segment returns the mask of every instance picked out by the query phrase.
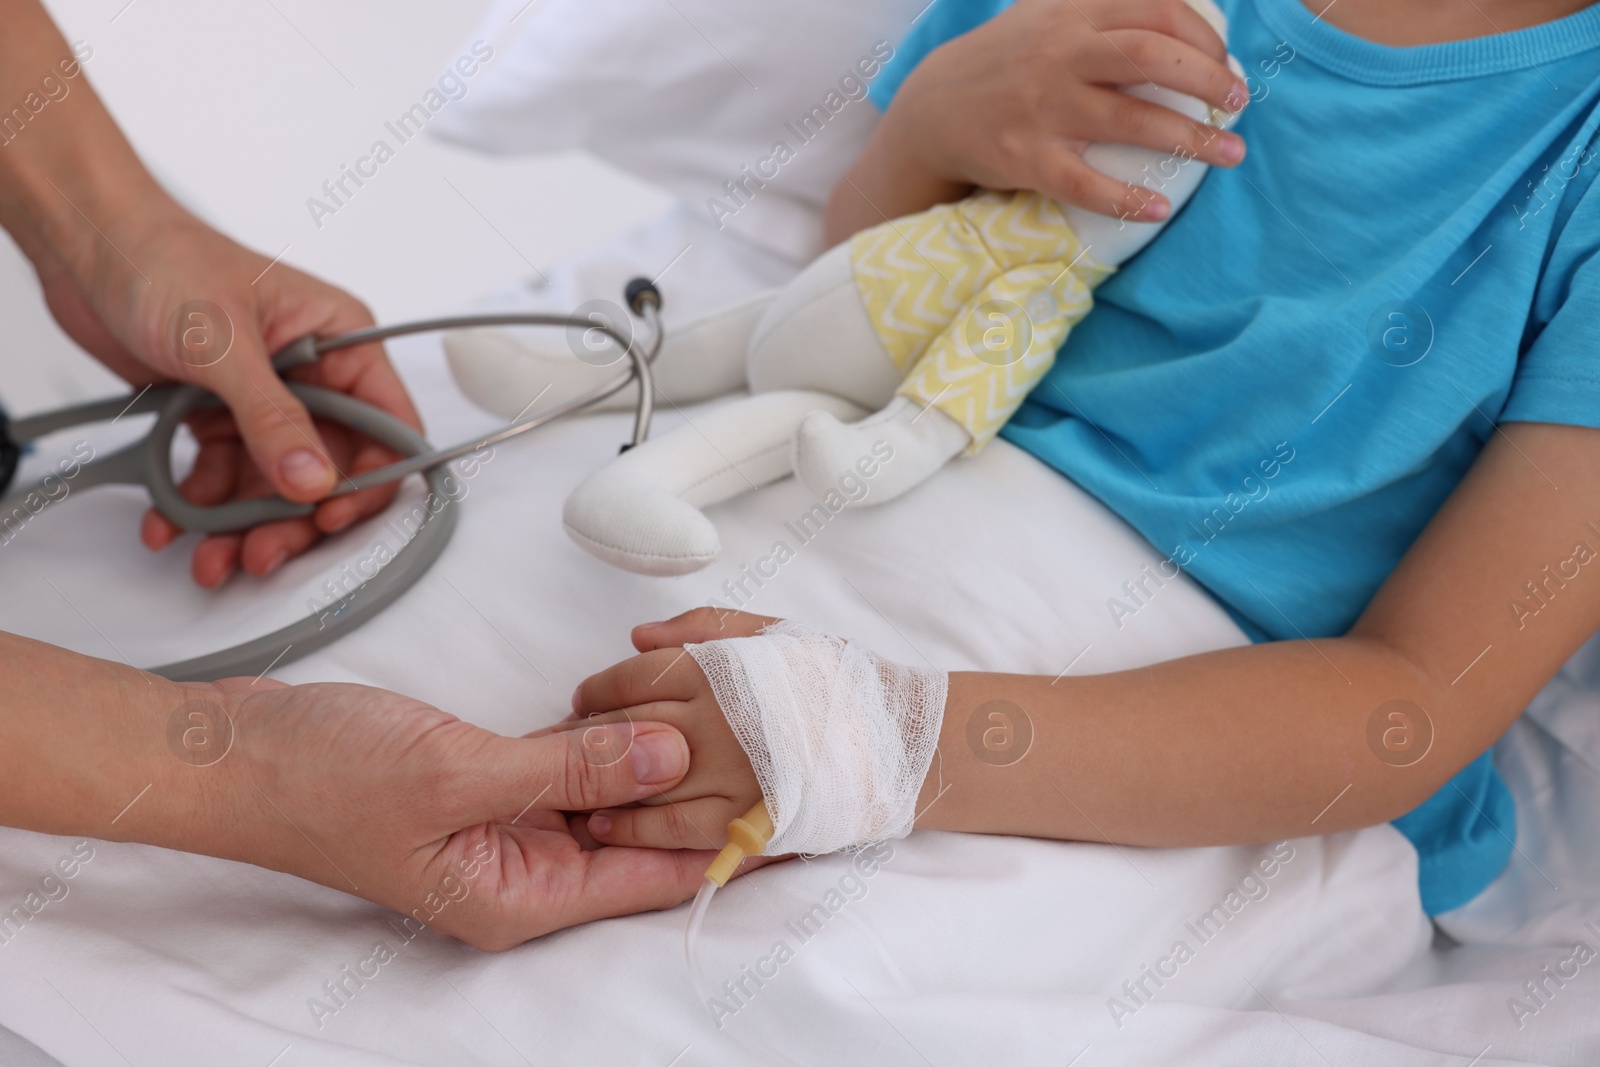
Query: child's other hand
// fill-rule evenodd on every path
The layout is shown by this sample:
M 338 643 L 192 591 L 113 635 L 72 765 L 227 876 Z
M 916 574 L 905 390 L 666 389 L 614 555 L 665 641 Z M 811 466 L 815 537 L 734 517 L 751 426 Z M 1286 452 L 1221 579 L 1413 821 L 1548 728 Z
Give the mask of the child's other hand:
M 555 730 L 585 729 L 622 720 L 660 722 L 676 726 L 689 742 L 690 771 L 677 786 L 634 807 L 603 809 L 588 816 L 588 832 L 601 844 L 676 849 L 720 849 L 726 842 L 726 825 L 763 798 L 746 753 L 733 734 L 698 663 L 682 649 L 684 644 L 754 635 L 776 619 L 703 607 L 662 623 L 643 624 L 633 631 L 632 642 L 641 654 L 586 679 L 574 694 L 574 718 Z M 621 759 L 625 754 L 596 751 L 596 759 Z
M 935 50 L 908 77 L 879 129 L 885 149 L 942 181 L 999 190 L 1029 189 L 1098 213 L 1155 221 L 1171 212 L 1167 200 L 1103 176 L 1084 163 L 1080 152 L 1091 142 L 1123 143 L 1187 155 L 1224 168 L 1236 165 L 1245 156 L 1243 139 L 1117 91 L 1119 87 L 1152 82 L 1236 113 L 1248 101 L 1248 89 L 1226 65 L 1226 46 L 1206 21 L 1182 0 L 1023 0 L 985 24 Z

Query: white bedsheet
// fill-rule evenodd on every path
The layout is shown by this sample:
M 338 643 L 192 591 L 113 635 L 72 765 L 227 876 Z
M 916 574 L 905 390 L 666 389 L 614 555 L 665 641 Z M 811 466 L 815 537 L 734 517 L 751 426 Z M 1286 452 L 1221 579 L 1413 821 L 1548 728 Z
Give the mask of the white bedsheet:
M 1271 847 L 1147 850 L 936 833 L 913 834 L 812 937 L 791 927 L 850 871 L 847 857 L 781 865 L 735 883 L 714 901 L 703 948 L 710 972 L 732 978 L 785 941 L 794 954 L 720 1033 L 694 1003 L 681 957 L 685 909 L 593 924 L 491 956 L 427 933 L 403 943 L 384 909 L 281 874 L 142 846 L 98 844 L 69 891 L 0 949 L 0 1021 L 72 1066 L 164 1064 L 629 1064 L 654 1067 L 760 1062 L 774 1046 L 799 1064 L 1593 1064 L 1600 1061 L 1600 964 L 1583 967 L 1519 1025 L 1507 1002 L 1581 938 L 1600 948 L 1600 829 L 1600 647 L 1576 657 L 1501 746 L 1500 759 L 1519 801 L 1519 850 L 1504 878 L 1444 924 L 1464 945 L 1435 934 L 1417 907 L 1414 853 L 1391 827 L 1290 842 L 1287 858 L 1215 936 L 1203 941 L 1190 926 L 1233 891 Z M 887 655 L 958 669 L 1091 673 L 1243 642 L 1227 617 L 1193 586 L 1172 583 L 1118 632 L 1103 604 L 1155 551 L 1086 494 L 1002 441 L 891 506 L 841 514 L 755 595 L 753 610 L 799 616 L 866 641 Z M 627 416 L 577 418 L 501 449 L 470 485 L 457 539 L 437 569 L 385 616 L 321 654 L 274 672 L 288 681 L 348 680 L 401 689 L 503 733 L 524 732 L 560 718 L 576 680 L 628 654 L 627 628 L 721 596 L 721 583 L 767 552 L 811 502 L 792 480 L 715 509 L 726 552 L 716 567 L 681 579 L 646 579 L 607 568 L 567 542 L 558 519 L 564 494 L 624 439 Z M 219 596 L 191 589 L 179 553 L 149 559 L 133 541 L 139 496 L 107 490 L 49 509 L 0 555 L 0 627 L 136 664 L 164 661 L 280 625 L 392 531 L 375 519 L 260 583 L 237 581 Z M 431 339 L 394 349 L 440 444 L 491 424 L 456 396 Z M 71 839 L 0 830 L 0 911 L 10 910 L 74 844 Z M 398 956 L 320 1025 L 308 1002 L 386 939 Z M 1182 939 L 1194 955 L 1144 1003 L 1123 993 Z M 659 433 L 686 417 L 666 410 Z

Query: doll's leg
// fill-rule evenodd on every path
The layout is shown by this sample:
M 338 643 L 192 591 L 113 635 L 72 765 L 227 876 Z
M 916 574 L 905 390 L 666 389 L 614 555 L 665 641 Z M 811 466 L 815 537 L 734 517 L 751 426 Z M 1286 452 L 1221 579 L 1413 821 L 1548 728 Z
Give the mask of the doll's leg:
M 589 344 L 590 338 L 575 330 L 510 331 L 502 328 L 450 332 L 443 340 L 452 374 L 459 388 L 476 406 L 507 419 L 523 414 L 536 397 L 541 407 L 564 401 L 603 384 L 627 368 L 627 357 L 609 342 Z M 676 403 L 696 402 L 744 389 L 744 361 L 750 338 L 776 291 L 762 293 L 680 327 L 668 329 L 663 347 L 653 366 L 658 396 Z M 631 386 L 596 406 L 603 410 L 632 409 L 637 394 Z
M 1068 329 L 1086 314 L 1092 303 L 1091 290 L 1108 272 L 1079 260 L 1081 249 L 1071 232 L 1058 224 L 1049 230 L 1028 215 L 1026 231 L 1053 234 L 1050 249 L 1069 258 L 1019 265 L 990 280 L 920 355 L 886 408 L 858 423 L 848 425 L 822 411 L 808 416 L 795 433 L 795 470 L 802 483 L 815 492 L 824 490 L 871 448 L 888 444 L 894 459 L 881 465 L 868 503 L 885 503 L 920 483 L 959 453 L 977 451 L 994 435 L 1048 371 Z
M 789 475 L 792 427 L 808 412 L 827 409 L 847 419 L 861 416 L 861 409 L 831 394 L 799 391 L 777 391 L 733 400 L 696 416 L 692 424 L 667 432 L 621 454 L 587 478 L 568 498 L 563 513 L 564 526 L 574 541 L 602 560 L 635 573 L 658 576 L 687 574 L 711 564 L 721 549 L 715 527 L 700 509 Z
M 864 305 L 853 267 L 851 241 L 825 252 L 768 303 L 751 337 L 745 372 L 753 394 L 788 389 L 831 393 L 873 410 L 891 400 L 904 374 L 884 347 Z

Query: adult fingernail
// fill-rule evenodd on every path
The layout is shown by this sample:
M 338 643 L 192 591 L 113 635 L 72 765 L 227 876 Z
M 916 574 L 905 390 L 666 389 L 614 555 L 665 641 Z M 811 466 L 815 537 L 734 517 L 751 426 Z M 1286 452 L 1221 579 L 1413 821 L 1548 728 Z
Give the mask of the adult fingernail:
M 1242 80 L 1237 80 L 1227 97 L 1225 103 L 1230 112 L 1236 112 L 1241 111 L 1250 98 L 1250 92 L 1246 83 Z
M 581 707 L 581 682 L 574 690 L 572 694 L 571 701 L 572 711 L 575 713 L 579 712 Z
M 1152 221 L 1160 221 L 1166 219 L 1170 213 L 1171 208 L 1169 202 L 1163 198 L 1152 200 L 1142 208 L 1141 214 L 1144 219 Z
M 655 730 L 635 737 L 630 752 L 631 767 L 636 781 L 641 784 L 658 784 L 679 779 L 687 771 L 688 753 L 686 744 L 675 730 Z
M 287 549 L 283 549 L 271 558 L 261 572 L 262 577 L 268 576 L 280 568 L 288 559 L 290 554 Z
M 1245 153 L 1245 146 L 1243 140 L 1236 135 L 1229 133 L 1221 137 L 1217 150 L 1220 160 L 1226 164 L 1235 164 L 1242 160 Z
M 603 836 L 609 833 L 613 826 L 613 821 L 611 817 L 602 813 L 590 814 L 587 825 L 591 833 L 597 837 Z
M 326 463 L 310 450 L 298 449 L 288 453 L 280 460 L 279 469 L 284 482 L 296 490 L 309 493 L 324 489 L 328 486 L 331 473 Z
M 329 534 L 339 533 L 353 524 L 359 516 L 356 512 L 351 511 L 326 527 L 325 532 Z

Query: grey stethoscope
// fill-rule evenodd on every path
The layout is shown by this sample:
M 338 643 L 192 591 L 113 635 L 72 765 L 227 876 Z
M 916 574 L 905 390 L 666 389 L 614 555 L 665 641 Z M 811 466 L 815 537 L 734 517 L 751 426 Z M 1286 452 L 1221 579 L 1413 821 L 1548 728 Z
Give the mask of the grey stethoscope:
M 633 437 L 623 451 L 646 441 L 653 413 L 652 365 L 665 336 L 660 320 L 661 294 L 651 281 L 639 277 L 626 285 L 625 304 L 649 328 L 648 348 L 605 319 L 528 313 L 455 316 L 361 330 L 325 338 L 308 336 L 286 346 L 272 358 L 277 372 L 312 363 L 330 351 L 417 333 L 496 326 L 544 326 L 597 331 L 621 348 L 630 362 L 629 369 L 592 390 L 516 420 L 490 435 L 437 451 L 418 432 L 387 413 L 342 393 L 290 381 L 287 387 L 312 413 L 363 433 L 408 458 L 345 481 L 329 498 L 423 474 L 431 492 L 419 530 L 377 574 L 321 612 L 247 643 L 177 663 L 151 668 L 151 672 L 176 681 L 209 681 L 232 676 L 255 675 L 324 647 L 378 615 L 410 588 L 436 561 L 454 533 L 459 511 L 445 484 L 450 462 L 596 404 L 638 381 Z M 178 427 L 190 412 L 221 405 L 213 394 L 192 384 L 148 388 L 130 402 L 125 396 L 10 421 L 0 410 L 0 492 L 7 490 L 28 444 L 63 429 L 111 420 L 126 414 L 158 414 L 147 437 L 107 457 L 82 466 L 72 478 L 74 490 L 112 483 L 146 487 L 156 509 L 184 530 L 208 533 L 239 531 L 265 522 L 310 515 L 315 506 L 270 497 L 201 508 L 180 495 L 171 472 L 170 449 Z M 0 523 L 19 511 L 32 515 L 29 499 L 47 493 L 48 476 L 35 485 L 0 498 Z

